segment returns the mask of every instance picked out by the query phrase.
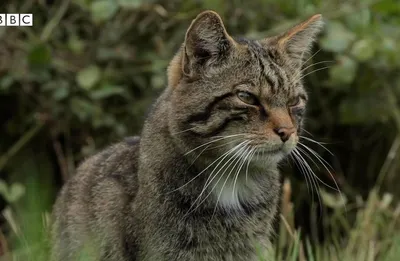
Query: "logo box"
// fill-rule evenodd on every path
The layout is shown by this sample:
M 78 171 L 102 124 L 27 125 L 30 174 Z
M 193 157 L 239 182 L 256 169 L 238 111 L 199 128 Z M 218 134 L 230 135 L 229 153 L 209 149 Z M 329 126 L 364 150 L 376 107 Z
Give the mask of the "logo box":
M 29 14 L 26 13 L 22 14 L 0 14 L 0 26 L 33 26 L 33 14 Z

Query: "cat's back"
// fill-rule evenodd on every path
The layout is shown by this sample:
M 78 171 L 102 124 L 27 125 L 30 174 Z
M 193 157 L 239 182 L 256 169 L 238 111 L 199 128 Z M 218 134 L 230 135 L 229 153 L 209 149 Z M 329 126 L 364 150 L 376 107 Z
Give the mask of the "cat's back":
M 98 253 L 102 256 L 110 256 L 121 255 L 120 250 L 123 246 L 123 242 L 118 242 L 126 228 L 125 217 L 124 213 L 127 209 L 127 205 L 135 198 L 138 188 L 137 175 L 140 137 L 128 137 L 123 141 L 113 145 L 88 158 L 78 167 L 77 172 L 63 187 L 54 207 L 53 241 L 55 253 L 53 260 L 74 260 L 72 254 L 78 252 L 82 245 L 88 242 L 92 245 L 100 246 L 104 253 Z M 102 242 L 114 242 L 114 245 L 104 246 Z

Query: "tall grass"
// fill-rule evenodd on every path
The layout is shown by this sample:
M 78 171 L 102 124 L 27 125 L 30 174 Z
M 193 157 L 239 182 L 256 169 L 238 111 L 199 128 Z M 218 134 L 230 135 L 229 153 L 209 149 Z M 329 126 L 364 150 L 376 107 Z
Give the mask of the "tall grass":
M 294 206 L 292 202 L 292 192 L 290 182 L 284 181 L 278 231 L 276 231 L 272 253 L 268 256 L 260 256 L 260 260 L 267 261 L 368 261 L 398 261 L 400 257 L 400 204 L 396 205 L 392 202 L 392 197 L 388 194 L 380 195 L 377 189 L 373 189 L 365 201 L 361 200 L 353 205 L 349 204 L 335 209 L 324 222 L 331 228 L 325 241 L 321 243 L 312 242 L 310 238 L 302 236 L 301 228 L 294 226 Z M 7 238 L 0 233 L 0 240 L 4 255 L 0 257 L 0 261 L 49 261 L 50 244 L 49 235 L 50 214 L 46 212 L 39 215 L 34 215 L 23 209 L 8 207 L 2 213 L 7 222 L 7 226 L 10 230 Z M 348 211 L 353 211 L 357 214 L 355 221 L 351 222 L 347 215 Z M 81 254 L 80 261 L 86 261 L 91 260 Z M 326 204 L 326 199 L 321 202 Z M 325 204 L 323 208 L 328 208 Z M 28 197 L 32 195 L 24 195 Z

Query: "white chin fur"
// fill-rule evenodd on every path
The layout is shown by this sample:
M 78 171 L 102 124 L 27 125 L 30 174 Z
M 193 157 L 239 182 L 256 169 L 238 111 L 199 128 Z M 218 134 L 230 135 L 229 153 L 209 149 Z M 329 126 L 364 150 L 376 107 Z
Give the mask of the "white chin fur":
M 249 201 L 255 194 L 261 193 L 260 187 L 258 182 L 254 180 L 254 176 L 259 174 L 261 175 L 265 174 L 265 169 L 270 169 L 272 165 L 277 165 L 279 161 L 283 159 L 285 155 L 284 151 L 268 155 L 266 154 L 254 154 L 253 157 L 247 157 L 245 162 L 243 157 L 236 166 L 232 165 L 228 168 L 221 170 L 209 186 L 210 191 L 212 188 L 212 194 L 218 207 L 220 207 L 230 211 L 242 211 L 241 202 Z M 240 172 L 237 171 L 240 167 Z

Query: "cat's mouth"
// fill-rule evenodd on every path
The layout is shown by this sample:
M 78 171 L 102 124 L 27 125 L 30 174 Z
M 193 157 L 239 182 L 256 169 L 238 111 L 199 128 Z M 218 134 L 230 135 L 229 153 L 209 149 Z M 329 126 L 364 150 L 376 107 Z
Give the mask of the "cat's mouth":
M 296 145 L 295 143 L 291 144 L 285 143 L 275 145 L 267 144 L 263 143 L 265 144 L 260 144 L 254 145 L 254 146 L 259 153 L 270 156 L 280 155 L 282 156 L 290 154 Z
M 266 142 L 252 142 L 251 145 L 258 150 L 264 151 L 266 153 L 274 153 L 283 152 L 287 150 L 290 145 L 285 143 L 280 143 L 276 144 L 272 143 L 273 144 Z
M 273 149 L 268 149 L 262 150 L 265 152 L 263 153 L 274 154 L 279 153 L 284 151 L 284 149 L 282 145 L 281 147 Z

